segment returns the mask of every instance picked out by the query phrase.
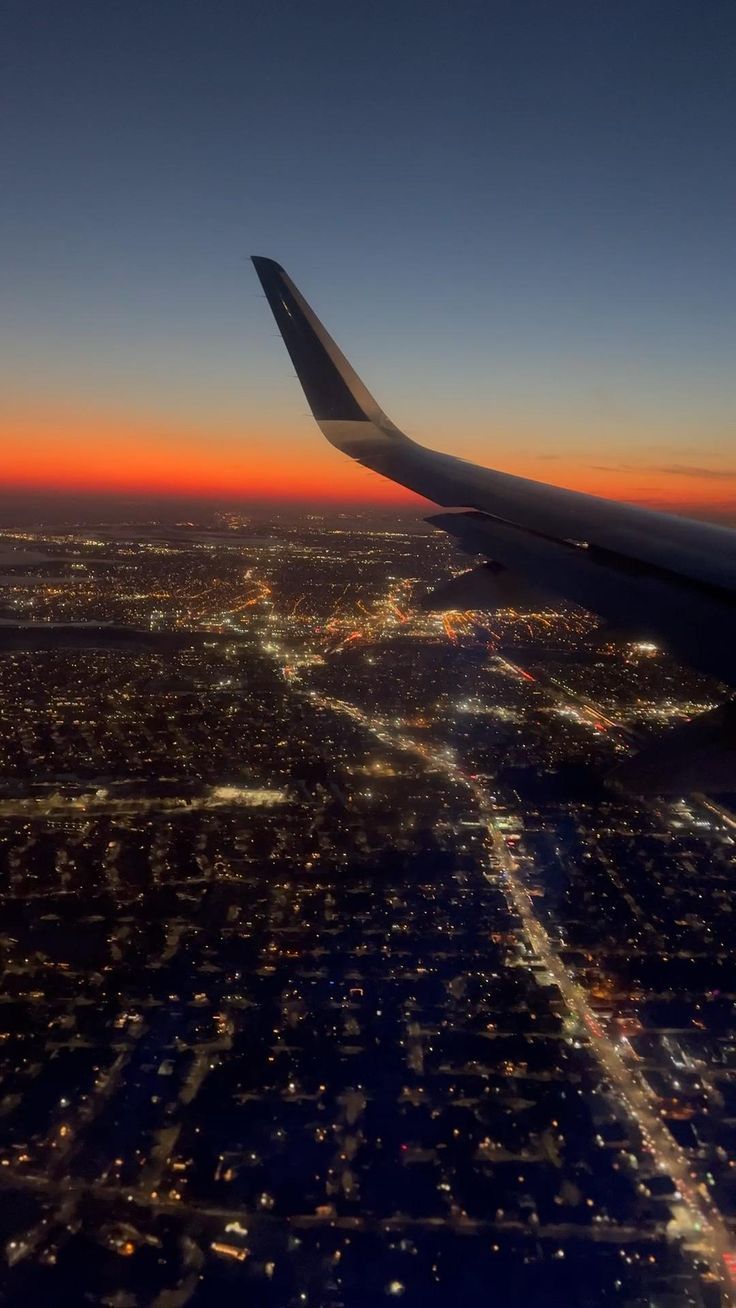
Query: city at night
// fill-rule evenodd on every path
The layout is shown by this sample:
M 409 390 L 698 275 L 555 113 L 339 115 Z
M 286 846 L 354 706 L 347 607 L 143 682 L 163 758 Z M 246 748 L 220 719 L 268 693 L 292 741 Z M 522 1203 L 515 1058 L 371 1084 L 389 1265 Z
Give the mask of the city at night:
M 229 510 L 198 522 L 5 530 L 1 639 L 2 691 L 2 1155 L 4 1284 L 11 1301 L 213 1303 L 244 1294 L 255 1303 L 470 1303 L 492 1279 L 503 1301 L 717 1304 L 736 1214 L 733 858 L 736 818 L 712 799 L 636 802 L 607 782 L 635 739 L 714 705 L 724 688 L 679 668 L 649 644 L 601 641 L 594 621 L 565 609 L 427 614 L 421 604 L 430 586 L 464 566 L 449 541 L 411 518 L 332 515 L 256 522 Z
M 0 0 L 3 314 L 0 390 L 0 1303 L 11 1308 L 390 1308 L 736 1308 L 736 507 L 733 230 L 736 12 L 729 0 L 485 0 L 281 0 Z

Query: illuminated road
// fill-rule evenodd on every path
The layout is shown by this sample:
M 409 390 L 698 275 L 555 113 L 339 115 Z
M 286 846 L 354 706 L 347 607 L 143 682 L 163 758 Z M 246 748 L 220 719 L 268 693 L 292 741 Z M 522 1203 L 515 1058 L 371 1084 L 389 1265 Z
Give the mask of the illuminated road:
M 725 827 L 736 829 L 736 817 L 731 809 L 723 806 L 711 797 L 698 793 L 692 796 L 700 806 L 706 809 L 717 817 Z
M 678 1188 L 689 1211 L 694 1234 L 688 1241 L 724 1280 L 725 1302 L 734 1302 L 724 1258 L 733 1254 L 735 1246 L 728 1227 L 704 1186 L 695 1183 L 691 1174 L 691 1164 L 686 1154 L 676 1143 L 658 1113 L 656 1097 L 640 1079 L 637 1072 L 626 1064 L 615 1042 L 602 1027 L 589 1003 L 584 988 L 571 977 L 557 955 L 546 930 L 536 917 L 516 861 L 494 823 L 493 809 L 484 791 L 473 783 L 469 783 L 488 826 L 495 853 L 503 872 L 507 895 L 521 920 L 527 940 L 554 980 L 569 1010 L 585 1028 L 593 1052 L 628 1113 L 634 1120 L 658 1167 L 671 1176 Z
M 578 694 L 555 678 L 540 678 L 534 677 L 518 665 L 504 657 L 495 654 L 494 662 L 521 680 L 533 681 L 546 697 L 566 710 L 575 712 L 580 720 L 599 731 L 604 730 L 630 751 L 641 745 L 641 737 L 627 726 L 610 717 L 608 711 L 591 701 L 589 697 Z M 718 819 L 721 825 L 722 833 L 730 836 L 730 832 L 736 829 L 736 814 L 711 796 L 700 793 L 692 793 L 688 799 Z M 662 818 L 667 799 L 648 798 L 645 802 Z
M 588 1001 L 586 991 L 568 972 L 557 955 L 547 931 L 535 913 L 520 867 L 498 827 L 492 799 L 482 786 L 467 775 L 448 752 L 417 741 L 383 719 L 369 715 L 351 703 L 305 688 L 304 692 L 314 704 L 352 719 L 384 743 L 415 755 L 472 794 L 488 830 L 496 865 L 484 874 L 489 879 L 500 871 L 500 884 L 511 907 L 520 920 L 528 946 L 548 970 L 573 1017 L 585 1028 L 592 1052 L 627 1113 L 634 1122 L 657 1167 L 673 1179 L 682 1197 L 682 1204 L 689 1217 L 689 1230 L 682 1229 L 688 1248 L 697 1253 L 721 1281 L 724 1304 L 736 1304 L 731 1272 L 736 1246 L 727 1225 L 703 1183 L 698 1183 L 686 1153 L 679 1147 L 660 1118 L 656 1096 L 622 1057 L 615 1040 L 604 1031 Z
M 23 796 L 0 799 L 0 818 L 22 819 L 72 817 L 96 818 L 104 816 L 123 817 L 164 813 L 169 817 L 200 811 L 277 806 L 286 802 L 288 796 L 284 790 L 225 785 L 210 787 L 206 794 L 111 797 L 102 791 L 74 795 L 52 794 L 45 796 Z

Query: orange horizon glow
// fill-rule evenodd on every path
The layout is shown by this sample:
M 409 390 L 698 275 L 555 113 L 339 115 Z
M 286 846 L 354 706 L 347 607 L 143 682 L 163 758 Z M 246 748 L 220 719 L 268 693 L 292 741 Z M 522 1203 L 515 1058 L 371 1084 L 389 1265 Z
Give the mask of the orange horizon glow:
M 425 504 L 421 497 L 367 470 L 329 446 L 315 431 L 313 441 L 263 423 L 256 432 L 235 424 L 189 425 L 169 419 L 153 420 L 119 414 L 63 411 L 56 408 L 53 413 L 23 411 L 0 418 L 0 488 L 21 493 L 139 494 L 160 496 L 271 502 L 341 504 L 404 508 Z M 621 469 L 594 467 L 568 455 L 547 459 L 514 452 L 515 440 L 494 433 L 494 447 L 507 457 L 494 457 L 493 465 L 502 471 L 596 495 L 648 505 L 660 509 L 694 513 L 725 512 L 733 505 L 736 474 L 729 484 L 728 476 L 690 475 L 627 465 Z
M 419 498 L 346 459 L 319 438 L 306 453 L 289 434 L 263 426 L 256 432 L 241 426 L 213 425 L 211 429 L 167 421 L 153 421 L 112 414 L 24 413 L 0 419 L 0 486 L 6 490 L 119 494 L 136 493 L 214 499 L 218 498 L 297 501 L 402 503 Z

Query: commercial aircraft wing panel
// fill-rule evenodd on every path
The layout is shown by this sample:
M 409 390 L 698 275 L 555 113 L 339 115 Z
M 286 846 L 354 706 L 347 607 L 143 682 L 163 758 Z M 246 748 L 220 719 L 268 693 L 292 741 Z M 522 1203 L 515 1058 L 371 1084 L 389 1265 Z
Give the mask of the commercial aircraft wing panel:
M 463 510 L 460 514 L 440 513 L 433 522 L 456 537 L 461 545 L 544 590 L 583 605 L 618 627 L 630 627 L 642 622 L 685 661 L 736 686 L 736 531 L 568 490 L 486 468 L 425 447 L 410 439 L 388 418 L 284 270 L 270 258 L 254 257 L 254 265 L 317 423 L 328 440 L 355 460 L 447 509 Z

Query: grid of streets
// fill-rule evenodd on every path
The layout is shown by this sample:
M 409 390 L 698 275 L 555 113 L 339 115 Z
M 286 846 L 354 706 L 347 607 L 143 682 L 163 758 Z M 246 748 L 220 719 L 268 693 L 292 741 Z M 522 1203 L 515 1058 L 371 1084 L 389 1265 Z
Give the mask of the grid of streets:
M 700 796 L 646 807 L 605 782 L 631 741 L 718 701 L 721 689 L 676 667 L 649 645 L 609 643 L 577 612 L 426 614 L 422 593 L 465 565 L 445 539 L 404 521 L 251 523 L 224 512 L 208 523 L 5 531 L 0 608 L 0 809 L 3 981 L 0 1003 L 0 1173 L 5 1301 L 211 1304 L 246 1294 L 261 1305 L 466 1304 L 486 1299 L 566 1304 L 732 1303 L 736 1216 L 733 821 L 729 808 Z

